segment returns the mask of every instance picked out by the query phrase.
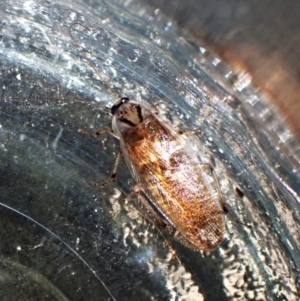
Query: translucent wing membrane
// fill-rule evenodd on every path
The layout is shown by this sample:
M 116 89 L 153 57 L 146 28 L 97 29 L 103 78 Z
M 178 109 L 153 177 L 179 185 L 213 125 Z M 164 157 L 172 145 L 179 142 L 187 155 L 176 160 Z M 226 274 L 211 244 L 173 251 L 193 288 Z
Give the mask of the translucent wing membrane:
M 201 168 L 201 164 L 194 158 L 190 154 L 191 152 L 185 144 L 173 132 L 173 131 L 161 123 L 154 115 L 150 114 L 145 120 L 133 128 L 126 131 L 120 136 L 122 151 L 128 166 L 137 183 L 141 185 L 142 189 L 152 203 L 175 228 L 183 236 L 197 249 L 212 249 L 219 245 L 222 240 L 225 229 L 224 214 L 220 201 L 213 197 L 212 193 L 214 189 L 209 182 L 205 180 L 204 172 Z

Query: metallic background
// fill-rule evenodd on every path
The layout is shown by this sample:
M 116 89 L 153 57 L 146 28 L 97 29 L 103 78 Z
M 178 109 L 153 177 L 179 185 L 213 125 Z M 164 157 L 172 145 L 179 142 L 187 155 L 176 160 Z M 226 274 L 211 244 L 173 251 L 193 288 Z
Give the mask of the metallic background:
M 171 2 L 116 1 L 107 3 L 100 1 L 5 1 L 0 3 L 1 25 L 0 31 L 1 83 L 0 135 L 1 263 L 0 297 L 18 300 L 109 300 L 110 296 L 99 279 L 103 281 L 117 300 L 296 300 L 299 296 L 299 168 L 298 111 L 297 4 L 263 2 L 185 1 L 184 6 Z M 167 238 L 143 216 L 133 202 L 123 202 L 135 185 L 124 163 L 120 166 L 117 183 L 101 189 L 93 184 L 103 182 L 110 174 L 119 142 L 107 135 L 96 139 L 77 132 L 80 128 L 92 133 L 107 126 L 111 119 L 107 110 L 116 100 L 88 64 L 71 39 L 69 29 L 75 21 L 88 26 L 90 30 L 75 30 L 74 35 L 99 72 L 118 94 L 151 104 L 157 103 L 168 119 L 181 129 L 200 129 L 201 133 L 189 141 L 202 160 L 213 163 L 224 194 L 234 217 L 252 225 L 250 229 L 227 218 L 227 233 L 223 244 L 214 252 L 193 252 L 171 236 Z M 169 240 L 178 258 L 172 259 L 167 244 Z M 78 253 L 71 252 L 66 244 Z M 89 266 L 80 259 L 79 254 Z

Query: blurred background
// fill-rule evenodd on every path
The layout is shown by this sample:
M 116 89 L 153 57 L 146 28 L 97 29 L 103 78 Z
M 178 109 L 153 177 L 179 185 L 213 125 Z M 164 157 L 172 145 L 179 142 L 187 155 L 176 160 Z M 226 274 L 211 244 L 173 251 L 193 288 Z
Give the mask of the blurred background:
M 0 3 L 0 57 L 1 61 L 0 136 L 0 270 L 0 300 L 298 300 L 300 275 L 299 164 L 299 113 L 298 4 L 293 1 L 184 1 L 86 1 L 25 1 L 7 0 Z M 117 99 L 90 66 L 71 38 L 69 27 L 77 21 L 87 27 L 75 27 L 72 34 L 103 78 L 117 94 L 150 104 L 157 103 L 169 122 L 184 130 L 200 129 L 201 133 L 188 141 L 201 160 L 213 164 L 227 203 L 235 218 L 252 225 L 249 229 L 226 216 L 227 230 L 223 244 L 213 252 L 196 252 L 184 246 L 171 235 L 167 238 L 141 214 L 137 200 L 123 201 L 135 185 L 123 160 L 118 171 L 118 181 L 102 189 L 94 185 L 106 180 L 111 173 L 119 142 L 105 134 L 97 139 L 81 133 L 79 129 L 92 133 L 107 126 L 111 120 L 108 109 Z M 178 258 L 173 258 L 166 240 L 170 242 Z
M 150 1 L 154 7 L 159 7 L 163 13 L 171 17 L 180 26 L 187 29 L 189 33 L 203 41 L 208 45 L 234 68 L 241 69 L 251 74 L 253 84 L 263 90 L 270 102 L 275 104 L 277 110 L 293 128 L 299 138 L 299 117 L 297 113 L 299 109 L 299 28 L 297 17 L 300 7 L 295 1 L 266 1 L 262 3 L 258 1 L 188 1 L 184 3 L 177 1 L 165 5 L 160 1 Z

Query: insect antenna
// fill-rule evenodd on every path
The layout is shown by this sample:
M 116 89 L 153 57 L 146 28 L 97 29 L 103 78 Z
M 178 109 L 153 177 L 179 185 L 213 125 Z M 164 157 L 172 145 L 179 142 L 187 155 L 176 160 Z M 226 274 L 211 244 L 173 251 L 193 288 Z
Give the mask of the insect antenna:
M 94 103 L 93 103 L 78 99 L 73 99 L 69 101 L 69 100 L 65 98 L 51 97 L 41 95 L 39 96 L 29 96 L 31 97 L 25 96 L 9 96 L 8 99 L 11 100 L 21 100 L 25 101 L 29 100 L 46 100 L 56 102 L 62 102 L 67 101 L 71 103 L 78 103 L 86 105 L 94 105 Z
M 43 229 L 56 239 L 59 241 L 84 264 L 92 273 L 102 285 L 105 289 L 113 301 L 117 301 L 116 300 L 112 293 L 104 282 L 97 274 L 82 256 L 76 251 L 59 236 L 53 232 L 48 228 L 34 219 L 27 215 L 5 204 L 0 202 L 0 206 L 1 206 L 13 212 L 14 212 L 32 222 Z
M 111 94 L 116 96 L 117 98 L 121 98 L 121 97 L 109 84 L 104 78 L 91 61 L 84 52 L 82 48 L 79 44 L 79 43 L 76 39 L 73 34 L 73 31 L 74 27 L 79 26 L 87 30 L 89 30 L 90 29 L 86 26 L 80 23 L 73 23 L 70 27 L 70 35 L 73 41 L 80 52 L 83 55 L 87 62 L 90 66 L 95 72 L 98 76 L 99 78 L 105 86 L 110 92 Z

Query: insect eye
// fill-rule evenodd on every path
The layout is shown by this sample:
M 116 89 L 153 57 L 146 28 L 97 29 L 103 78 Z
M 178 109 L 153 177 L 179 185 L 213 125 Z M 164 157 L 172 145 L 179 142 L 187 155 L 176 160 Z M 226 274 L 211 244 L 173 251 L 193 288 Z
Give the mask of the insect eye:
M 129 101 L 129 98 L 125 97 L 123 97 L 119 99 L 118 102 L 117 102 L 112 106 L 111 110 L 111 114 L 114 115 L 120 106 L 121 106 L 125 103 Z

